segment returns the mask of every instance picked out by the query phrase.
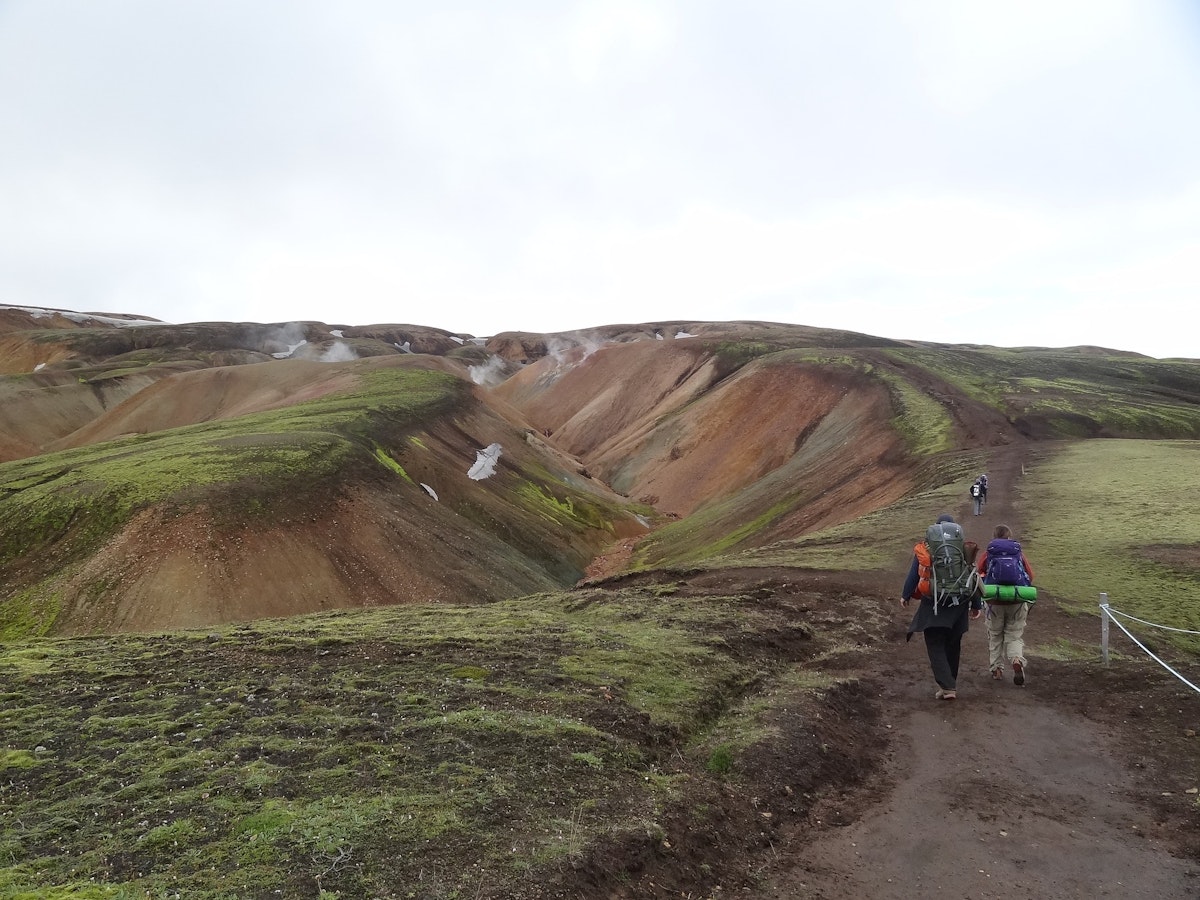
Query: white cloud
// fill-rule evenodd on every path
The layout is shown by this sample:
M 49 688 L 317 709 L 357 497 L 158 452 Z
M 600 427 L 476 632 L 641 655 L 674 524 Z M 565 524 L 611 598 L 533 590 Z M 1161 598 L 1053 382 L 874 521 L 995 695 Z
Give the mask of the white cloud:
M 168 320 L 407 322 L 471 333 L 571 330 L 620 321 L 772 319 L 911 338 L 914 309 L 945 308 L 931 340 L 971 340 L 985 314 L 991 334 L 1019 344 L 1098 343 L 1160 355 L 1200 355 L 1175 317 L 1196 295 L 1200 210 L 1200 19 L 1179 1 L 1016 2 L 999 7 L 940 0 L 814 4 L 534 0 L 423 6 L 356 0 L 343 3 L 113 0 L 8 0 L 0 18 L 0 303 L 140 313 Z

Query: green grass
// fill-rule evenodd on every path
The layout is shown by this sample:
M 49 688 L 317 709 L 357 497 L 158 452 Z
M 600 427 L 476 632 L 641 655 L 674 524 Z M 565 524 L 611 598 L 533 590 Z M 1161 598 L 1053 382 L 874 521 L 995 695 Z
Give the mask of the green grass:
M 795 653 L 754 642 L 755 634 L 799 634 L 789 614 L 744 596 L 666 597 L 652 591 L 594 591 L 540 595 L 484 606 L 408 606 L 263 622 L 196 633 L 34 641 L 0 649 L 0 896 L 186 896 L 205 900 L 260 895 L 315 896 L 319 888 L 347 897 L 393 896 L 397 885 L 424 883 L 427 896 L 471 895 L 478 887 L 476 864 L 489 873 L 489 886 L 519 883 L 533 872 L 549 872 L 584 845 L 646 827 L 712 759 L 705 736 L 765 678 L 791 670 Z M 694 759 L 691 776 L 667 772 L 665 761 Z
M 1054 593 L 1068 607 L 1081 611 L 1096 611 L 1100 593 L 1107 593 L 1113 607 L 1157 623 L 1177 628 L 1200 630 L 1200 606 L 1194 601 L 1200 586 L 1200 510 L 1194 501 L 1200 488 L 1200 442 L 1110 440 L 1079 442 L 1032 469 L 1020 488 L 1023 503 L 1032 513 L 1025 540 L 1038 585 Z

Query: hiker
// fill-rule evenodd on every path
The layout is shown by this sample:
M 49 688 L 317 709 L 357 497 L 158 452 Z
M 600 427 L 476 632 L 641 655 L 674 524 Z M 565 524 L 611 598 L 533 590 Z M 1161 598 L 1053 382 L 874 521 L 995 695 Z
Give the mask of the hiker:
M 1004 679 L 1006 661 L 1011 661 L 1014 685 L 1024 686 L 1027 679 L 1023 637 L 1031 600 L 1024 599 L 1022 595 L 1037 594 L 1029 591 L 994 591 L 987 588 L 991 585 L 1025 588 L 1032 588 L 1034 574 L 1019 542 L 1012 539 L 1012 532 L 1008 525 L 1000 524 L 994 527 L 993 539 L 979 556 L 976 567 L 988 599 L 987 627 L 989 651 L 989 666 L 993 680 Z
M 983 476 L 975 480 L 970 487 L 969 492 L 973 505 L 973 509 L 974 515 L 979 516 L 982 512 L 982 507 L 986 497 L 986 483 Z
M 969 626 L 968 618 L 977 620 L 982 614 L 983 604 L 978 594 L 978 584 L 974 562 L 978 549 L 976 543 L 963 540 L 962 529 L 949 514 L 942 514 L 927 530 L 925 539 L 915 545 L 913 557 L 901 596 L 901 606 L 907 608 L 911 599 L 916 598 L 920 604 L 909 626 L 906 641 L 915 633 L 923 632 L 930 665 L 937 687 L 935 698 L 941 700 L 955 700 L 957 696 L 957 678 L 961 654 L 961 641 Z

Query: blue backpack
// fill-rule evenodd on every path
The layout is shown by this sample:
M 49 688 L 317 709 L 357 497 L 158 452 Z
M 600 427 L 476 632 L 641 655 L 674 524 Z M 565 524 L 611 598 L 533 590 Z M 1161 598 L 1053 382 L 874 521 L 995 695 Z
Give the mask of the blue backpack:
M 986 570 L 984 580 L 985 584 L 1017 586 L 1029 586 L 1031 582 L 1023 564 L 1021 546 L 1019 542 L 1007 539 L 994 539 L 988 545 L 986 551 Z

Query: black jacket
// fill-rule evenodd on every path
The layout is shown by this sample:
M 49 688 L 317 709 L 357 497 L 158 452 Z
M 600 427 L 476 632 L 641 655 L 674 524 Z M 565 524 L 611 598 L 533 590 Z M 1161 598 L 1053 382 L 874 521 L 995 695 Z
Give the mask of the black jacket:
M 968 610 L 973 609 L 983 609 L 983 600 L 976 596 L 971 598 L 962 598 L 955 604 L 944 599 L 939 604 L 935 615 L 932 596 L 922 599 L 909 626 L 906 639 L 910 639 L 914 633 L 921 632 L 928 628 L 950 628 L 952 632 L 960 635 L 966 632 L 969 626 Z M 914 554 L 901 596 L 906 600 L 911 599 L 919 581 L 919 562 Z

